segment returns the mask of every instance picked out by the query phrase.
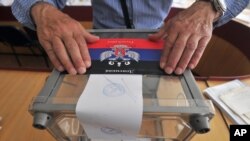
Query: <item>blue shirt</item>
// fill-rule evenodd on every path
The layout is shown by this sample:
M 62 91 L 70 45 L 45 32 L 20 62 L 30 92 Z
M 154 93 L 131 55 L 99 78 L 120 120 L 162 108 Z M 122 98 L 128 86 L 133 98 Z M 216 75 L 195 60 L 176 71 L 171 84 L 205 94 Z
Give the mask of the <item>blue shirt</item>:
M 170 11 L 173 0 L 126 0 L 127 6 L 129 10 L 129 16 L 134 28 L 139 29 L 156 29 L 162 26 L 165 19 Z M 93 24 L 95 28 L 126 28 L 121 7 L 119 0 L 92 0 L 93 14 Z M 21 23 L 26 26 L 34 29 L 34 24 L 30 16 L 30 9 L 36 2 L 43 1 L 49 3 L 58 8 L 61 9 L 65 6 L 67 0 L 15 0 L 12 6 L 12 10 L 13 14 L 17 19 Z M 218 19 L 214 24 L 215 27 L 222 25 L 230 20 L 240 13 L 248 4 L 250 0 L 225 0 L 227 7 L 225 14 Z

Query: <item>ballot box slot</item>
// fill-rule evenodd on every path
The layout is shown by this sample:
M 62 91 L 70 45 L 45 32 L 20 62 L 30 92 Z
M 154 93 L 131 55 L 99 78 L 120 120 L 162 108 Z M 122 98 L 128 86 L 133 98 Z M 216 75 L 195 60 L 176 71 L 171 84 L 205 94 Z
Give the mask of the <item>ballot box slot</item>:
M 147 39 L 149 34 L 151 34 L 156 32 L 159 30 L 154 29 L 150 29 L 146 30 L 142 29 L 125 29 L 127 30 L 121 29 L 100 29 L 96 30 L 87 30 L 93 34 L 97 35 L 103 38 L 145 38 Z

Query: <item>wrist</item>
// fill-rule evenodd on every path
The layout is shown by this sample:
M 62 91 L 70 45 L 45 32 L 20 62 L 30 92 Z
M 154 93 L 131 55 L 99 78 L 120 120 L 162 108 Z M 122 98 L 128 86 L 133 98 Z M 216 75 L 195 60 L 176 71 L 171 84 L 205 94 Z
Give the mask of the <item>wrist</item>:
M 206 9 L 209 14 L 209 17 L 210 15 L 213 21 L 214 22 L 218 20 L 218 19 L 224 14 L 220 12 L 222 11 L 217 11 L 214 6 L 212 2 L 210 1 L 212 0 L 196 0 L 195 4 L 196 3 L 202 5 L 202 8 Z
M 217 12 L 217 13 L 216 17 L 214 21 L 218 20 L 220 17 L 224 15 L 227 9 L 226 1 L 224 0 L 196 0 L 196 2 L 200 2 L 201 1 L 205 2 L 210 3 L 210 4 L 213 8 L 213 10 Z
M 31 8 L 30 13 L 32 19 L 35 24 L 45 15 L 46 11 L 50 8 L 54 8 L 52 5 L 46 2 L 39 2 L 35 3 Z

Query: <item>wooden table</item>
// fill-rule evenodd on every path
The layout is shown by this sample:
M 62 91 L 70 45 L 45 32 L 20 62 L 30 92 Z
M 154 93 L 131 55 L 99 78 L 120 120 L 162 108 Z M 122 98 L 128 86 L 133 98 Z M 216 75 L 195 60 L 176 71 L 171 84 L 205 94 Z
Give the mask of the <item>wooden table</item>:
M 28 110 L 29 105 L 31 102 L 32 98 L 36 96 L 42 87 L 45 82 L 46 78 L 50 73 L 48 72 L 42 72 L 20 71 L 0 70 L 0 116 L 4 117 L 0 122 L 0 126 L 4 127 L 0 131 L 0 141 L 56 141 L 46 130 L 38 130 L 32 127 L 32 123 L 33 119 Z M 218 141 L 229 141 L 229 130 L 228 125 L 231 124 L 230 120 L 225 117 L 216 107 L 216 114 L 210 123 L 211 127 L 211 132 L 204 134 L 196 134 L 192 139 L 192 141 Z M 224 81 L 213 80 L 215 81 L 196 81 L 202 91 L 206 87 L 226 82 Z M 242 80 L 250 85 L 250 78 Z

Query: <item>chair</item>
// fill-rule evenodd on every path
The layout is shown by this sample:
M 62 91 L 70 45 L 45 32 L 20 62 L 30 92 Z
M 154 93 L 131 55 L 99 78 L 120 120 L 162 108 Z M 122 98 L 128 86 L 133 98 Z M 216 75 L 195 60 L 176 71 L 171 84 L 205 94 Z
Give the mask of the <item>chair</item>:
M 47 67 L 49 67 L 49 65 L 46 52 L 43 49 L 37 40 L 32 40 L 25 32 L 18 28 L 14 26 L 6 25 L 1 25 L 0 28 L 0 42 L 2 42 L 10 46 L 11 49 L 17 61 L 19 66 L 22 66 L 21 62 L 18 56 L 19 55 L 32 55 L 37 56 L 39 55 L 35 53 L 34 48 L 35 47 L 37 47 L 41 53 L 45 61 Z M 16 49 L 15 48 L 17 47 L 28 47 L 31 53 L 32 54 L 23 54 L 17 53 Z

